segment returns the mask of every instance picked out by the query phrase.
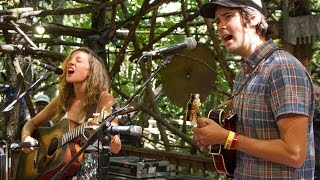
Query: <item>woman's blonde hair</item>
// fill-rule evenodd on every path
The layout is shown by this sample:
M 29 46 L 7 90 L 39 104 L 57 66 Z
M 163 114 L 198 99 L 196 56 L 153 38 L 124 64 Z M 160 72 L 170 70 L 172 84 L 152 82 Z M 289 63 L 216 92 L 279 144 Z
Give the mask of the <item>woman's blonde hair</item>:
M 60 82 L 59 83 L 59 103 L 56 115 L 54 119 L 58 120 L 70 109 L 72 101 L 75 96 L 74 91 L 73 84 L 66 82 L 66 75 L 68 71 L 68 63 L 72 55 L 76 52 L 81 51 L 87 53 L 89 56 L 90 74 L 86 80 L 86 95 L 83 110 L 86 112 L 90 106 L 98 102 L 100 95 L 103 91 L 108 91 L 109 87 L 109 77 L 106 70 L 105 66 L 101 58 L 97 56 L 94 52 L 87 48 L 82 47 L 72 51 L 65 59 L 62 66 L 63 70 L 63 74 L 59 78 Z

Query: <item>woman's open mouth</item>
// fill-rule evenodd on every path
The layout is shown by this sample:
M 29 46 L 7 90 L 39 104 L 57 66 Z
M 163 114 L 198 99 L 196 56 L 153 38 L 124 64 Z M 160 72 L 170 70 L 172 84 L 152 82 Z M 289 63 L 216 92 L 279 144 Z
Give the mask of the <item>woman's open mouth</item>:
M 73 68 L 69 67 L 67 72 L 69 73 L 67 74 L 73 74 L 75 72 Z

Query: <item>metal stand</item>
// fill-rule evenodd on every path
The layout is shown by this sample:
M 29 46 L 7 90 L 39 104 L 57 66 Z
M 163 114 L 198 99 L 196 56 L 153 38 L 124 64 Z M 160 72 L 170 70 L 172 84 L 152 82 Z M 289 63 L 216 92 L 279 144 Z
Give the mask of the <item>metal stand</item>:
M 59 180 L 61 176 L 73 163 L 85 150 L 88 146 L 93 144 L 97 139 L 101 139 L 106 136 L 110 137 L 111 136 L 107 133 L 107 129 L 111 126 L 111 122 L 126 109 L 133 100 L 145 87 L 160 71 L 161 69 L 171 62 L 173 55 L 169 55 L 167 56 L 161 56 L 165 59 L 159 68 L 154 71 L 150 76 L 133 94 L 122 106 L 118 108 L 114 108 L 115 111 L 106 117 L 99 126 L 97 130 L 90 137 L 87 141 L 82 147 L 71 159 L 64 167 L 53 176 L 52 180 Z M 110 138 L 108 138 L 108 143 L 102 146 L 108 146 L 107 148 L 103 148 L 101 155 L 99 159 L 102 158 L 106 161 L 99 165 L 99 178 L 97 179 L 103 180 L 107 179 L 107 171 L 109 160 L 109 150 Z M 144 57 L 143 55 L 140 59 Z
M 19 97 L 9 104 L 2 112 L 2 113 L 10 111 L 12 108 L 13 110 L 14 105 L 27 93 L 36 85 L 40 82 L 44 80 L 48 77 L 48 74 L 46 73 L 42 75 L 41 75 L 38 80 L 31 85 L 28 89 L 20 94 Z
M 103 179 L 107 180 L 108 178 L 107 174 L 108 170 L 108 168 L 110 160 L 110 155 L 109 146 L 111 142 L 111 137 L 107 132 L 106 135 L 107 138 L 103 138 L 102 136 L 102 140 L 99 141 L 102 142 L 102 149 L 100 153 L 99 152 L 98 169 L 98 179 Z
M 3 140 L 1 140 L 0 143 L 1 147 L 0 148 L 0 180 L 8 180 L 9 178 L 9 169 L 12 168 L 8 166 L 12 163 L 9 164 L 9 161 L 11 161 L 10 155 L 10 149 L 7 142 Z

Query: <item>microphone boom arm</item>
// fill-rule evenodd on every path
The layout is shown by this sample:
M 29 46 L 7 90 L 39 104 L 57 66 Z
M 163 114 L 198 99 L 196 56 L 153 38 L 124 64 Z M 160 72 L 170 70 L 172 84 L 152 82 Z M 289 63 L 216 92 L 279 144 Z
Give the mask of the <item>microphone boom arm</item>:
M 9 104 L 2 112 L 2 113 L 10 111 L 18 101 L 19 100 L 27 93 L 36 85 L 43 80 L 45 80 L 48 76 L 48 74 L 44 73 L 46 74 L 41 75 L 39 79 L 34 83 L 25 91 L 20 94 L 17 99 L 16 99 Z

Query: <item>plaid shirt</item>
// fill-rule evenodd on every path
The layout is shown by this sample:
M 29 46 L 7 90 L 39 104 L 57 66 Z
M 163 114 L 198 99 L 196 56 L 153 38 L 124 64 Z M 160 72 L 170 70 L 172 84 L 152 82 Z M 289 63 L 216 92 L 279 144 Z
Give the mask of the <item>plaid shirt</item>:
M 239 95 L 234 98 L 233 113 L 238 114 L 238 119 L 236 127 L 239 134 L 253 138 L 267 140 L 280 138 L 280 133 L 276 123 L 277 118 L 281 115 L 291 113 L 305 115 L 309 117 L 307 154 L 303 166 L 298 169 L 281 164 L 263 160 L 237 150 L 237 155 L 235 175 L 236 179 L 307 179 L 313 179 L 315 162 L 314 141 L 312 122 L 314 110 L 314 97 L 311 79 L 303 65 L 293 56 L 287 52 L 280 50 L 276 51 L 259 65 L 257 64 L 261 58 L 273 49 L 277 48 L 271 39 L 256 50 L 245 63 L 244 68 L 240 71 L 235 80 L 234 93 L 240 88 L 243 83 L 254 67 L 258 65 L 257 70 L 249 82 L 243 89 Z

